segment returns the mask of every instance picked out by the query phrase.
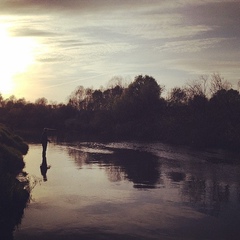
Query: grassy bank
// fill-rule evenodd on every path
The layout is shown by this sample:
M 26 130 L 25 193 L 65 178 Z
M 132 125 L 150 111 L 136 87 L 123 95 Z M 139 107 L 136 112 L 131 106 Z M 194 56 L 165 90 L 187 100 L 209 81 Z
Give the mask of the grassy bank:
M 26 206 L 30 196 L 28 185 L 29 183 L 26 177 L 24 181 L 20 181 L 16 178 L 19 173 L 21 173 L 25 165 L 23 159 L 23 155 L 27 154 L 28 150 L 28 145 L 18 136 L 4 126 L 5 125 L 0 124 L 0 239 L 13 239 L 13 232 L 15 228 L 21 221 L 23 214 L 24 209 Z
M 28 146 L 23 140 L 23 139 L 16 135 L 11 131 L 4 126 L 4 125 L 0 124 L 0 173 L 9 173 L 13 174 L 16 173 L 16 174 L 23 169 L 25 165 L 23 159 L 23 155 L 26 155 L 28 151 Z

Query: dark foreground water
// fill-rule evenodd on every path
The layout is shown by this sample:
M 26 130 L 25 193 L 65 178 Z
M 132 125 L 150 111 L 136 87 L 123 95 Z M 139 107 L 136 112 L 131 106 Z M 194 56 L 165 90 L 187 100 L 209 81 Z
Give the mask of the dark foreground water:
M 161 144 L 131 143 L 112 143 L 108 144 L 92 143 L 77 143 L 73 144 L 48 145 L 47 159 L 42 159 L 40 145 L 30 145 L 29 153 L 25 158 L 26 170 L 31 178 L 32 184 L 37 183 L 32 192 L 31 201 L 26 209 L 21 224 L 14 233 L 15 240 L 61 240 L 102 239 L 121 240 L 134 239 L 138 240 L 146 239 L 239 239 L 240 233 L 240 165 L 232 163 L 240 160 L 238 156 L 221 151 L 194 151 L 189 149 Z M 43 164 L 51 165 L 49 169 L 45 168 Z

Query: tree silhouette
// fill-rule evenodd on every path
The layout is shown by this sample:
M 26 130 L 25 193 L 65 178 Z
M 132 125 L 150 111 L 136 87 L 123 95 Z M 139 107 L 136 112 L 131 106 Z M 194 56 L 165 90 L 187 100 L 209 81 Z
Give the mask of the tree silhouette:
M 139 75 L 128 85 L 122 85 L 122 78 L 116 78 L 111 81 L 108 88 L 94 89 L 79 86 L 72 92 L 66 105 L 53 103 L 49 104 L 44 97 L 36 100 L 35 103 L 27 102 L 24 98 L 18 99 L 14 96 L 4 99 L 0 94 L 0 122 L 23 132 L 37 132 L 39 137 L 39 132 L 46 126 L 58 129 L 58 134 L 62 136 L 67 135 L 70 137 L 74 136 L 89 139 L 96 139 L 121 140 L 132 139 L 157 140 L 170 143 L 200 146 L 232 148 L 237 149 L 240 143 L 240 102 L 239 91 L 232 89 L 230 83 L 218 74 L 213 74 L 210 78 L 207 76 L 202 76 L 198 79 L 188 83 L 183 87 L 176 87 L 170 90 L 168 95 L 165 99 L 161 96 L 164 89 L 153 77 L 146 75 Z

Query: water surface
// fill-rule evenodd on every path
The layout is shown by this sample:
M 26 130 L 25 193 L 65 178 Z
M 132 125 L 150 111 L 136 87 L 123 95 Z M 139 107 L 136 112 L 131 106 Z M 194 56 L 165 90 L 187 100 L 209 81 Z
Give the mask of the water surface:
M 240 165 L 233 162 L 240 161 L 239 156 L 219 150 L 199 151 L 181 147 L 175 147 L 158 143 L 85 143 L 73 143 L 49 144 L 46 158 L 43 162 L 40 145 L 30 144 L 29 152 L 25 159 L 26 165 L 25 169 L 37 184 L 32 191 L 31 202 L 26 210 L 21 224 L 14 234 L 15 240 L 42 239 L 48 240 L 83 239 L 211 239 L 239 239 L 240 207 Z

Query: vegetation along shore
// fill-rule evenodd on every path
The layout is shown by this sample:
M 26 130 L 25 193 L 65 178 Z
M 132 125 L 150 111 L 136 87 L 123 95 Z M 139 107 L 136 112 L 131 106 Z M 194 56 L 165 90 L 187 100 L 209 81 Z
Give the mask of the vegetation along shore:
M 24 209 L 26 206 L 30 196 L 29 182 L 27 177 L 27 173 L 22 172 L 25 165 L 23 159 L 23 155 L 27 154 L 28 150 L 28 146 L 20 137 L 16 135 L 2 124 L 0 124 L 0 193 L 0 239 L 13 239 L 13 232 L 16 226 L 20 224 L 23 214 Z
M 78 87 L 69 95 L 67 104 L 50 103 L 44 98 L 37 99 L 34 104 L 23 99 L 17 99 L 13 96 L 6 99 L 0 96 L 0 122 L 6 124 L 10 127 L 29 134 L 38 131 L 38 137 L 45 126 L 56 129 L 58 136 L 66 137 L 75 136 L 80 139 L 130 140 L 143 140 L 160 141 L 168 143 L 189 145 L 199 147 L 217 147 L 238 150 L 240 143 L 240 99 L 239 90 L 233 89 L 230 83 L 223 78 L 220 74 L 213 74 L 210 76 L 203 76 L 196 80 L 188 83 L 183 87 L 176 87 L 167 92 L 164 86 L 159 85 L 153 77 L 140 75 L 135 77 L 134 81 L 129 84 L 124 84 L 121 78 L 117 77 L 111 81 L 108 87 L 95 90 L 90 88 Z

